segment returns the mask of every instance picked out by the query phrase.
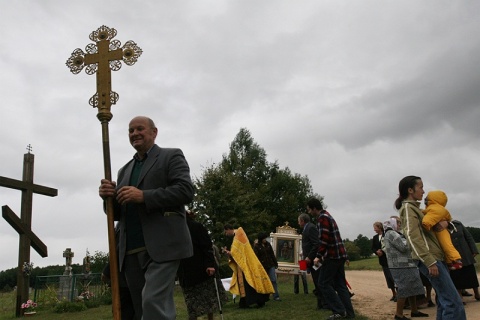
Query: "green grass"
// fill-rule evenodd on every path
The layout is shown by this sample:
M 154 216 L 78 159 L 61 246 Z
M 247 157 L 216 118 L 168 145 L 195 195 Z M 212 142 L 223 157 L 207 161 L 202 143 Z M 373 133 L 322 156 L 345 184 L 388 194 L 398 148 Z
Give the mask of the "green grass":
M 316 311 L 316 299 L 312 293 L 307 295 L 301 294 L 297 295 L 293 294 L 293 276 L 279 275 L 278 281 L 280 294 L 282 299 L 282 302 L 271 301 L 267 303 L 265 308 L 259 309 L 254 308 L 248 309 L 238 309 L 238 303 L 231 301 L 223 306 L 223 314 L 225 319 L 234 320 L 247 320 L 296 319 L 300 317 L 303 319 L 324 319 L 331 313 L 327 311 Z M 103 305 L 97 308 L 93 308 L 83 312 L 58 314 L 49 309 L 43 309 L 40 307 L 35 317 L 36 320 L 95 320 L 112 319 L 111 305 Z M 15 319 L 15 296 L 13 292 L 11 293 L 0 293 L 0 320 Z M 350 270 L 381 270 L 377 256 L 372 258 L 355 261 L 350 262 L 350 266 L 345 269 Z M 186 308 L 180 288 L 178 286 L 175 291 L 175 300 L 177 308 L 177 319 L 188 319 L 187 315 Z M 313 290 L 313 283 L 309 275 L 308 278 L 309 291 Z M 368 320 L 367 317 L 357 314 L 357 320 Z M 221 319 L 218 311 L 215 315 L 215 319 Z M 480 264 L 478 261 L 475 266 L 478 270 Z M 300 292 L 303 288 L 300 283 Z M 201 320 L 207 319 L 204 316 Z M 480 244 L 476 244 L 478 248 Z
M 363 259 L 356 261 L 351 261 L 349 267 L 346 267 L 346 270 L 372 270 L 381 271 L 382 269 L 380 265 L 379 266 L 378 258 L 375 256 L 367 259 Z
M 264 308 L 258 309 L 253 307 L 249 309 L 238 309 L 238 303 L 231 301 L 224 305 L 223 310 L 224 319 L 247 320 L 296 319 L 300 317 L 303 319 L 324 319 L 332 313 L 328 311 L 320 311 L 316 310 L 316 297 L 310 292 L 313 288 L 313 283 L 310 276 L 307 276 L 310 294 L 306 295 L 301 293 L 296 295 L 293 292 L 293 276 L 283 275 L 279 275 L 278 281 L 280 294 L 283 301 L 269 301 Z M 89 309 L 85 312 L 57 314 L 50 309 L 46 310 L 39 309 L 34 319 L 39 320 L 79 320 L 90 319 L 95 320 L 112 319 L 111 305 Z M 9 319 L 15 319 L 14 312 L 15 297 L 13 293 L 0 294 L 0 320 Z M 175 298 L 177 309 L 177 319 L 188 319 L 186 308 L 180 288 L 178 286 L 175 291 Z M 367 320 L 369 319 L 358 314 L 356 320 Z M 218 311 L 215 315 L 215 319 L 221 319 Z M 300 293 L 303 289 L 302 285 L 300 282 Z M 201 317 L 202 320 L 206 319 L 206 317 Z

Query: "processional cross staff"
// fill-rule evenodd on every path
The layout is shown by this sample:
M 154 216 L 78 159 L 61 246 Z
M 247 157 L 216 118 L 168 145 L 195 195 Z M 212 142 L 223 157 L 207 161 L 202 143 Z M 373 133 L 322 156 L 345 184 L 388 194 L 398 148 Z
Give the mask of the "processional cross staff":
M 90 40 L 96 42 L 88 44 L 85 49 L 86 53 L 78 48 L 74 50 L 71 56 L 66 63 L 72 73 L 77 74 L 85 67 L 86 73 L 90 75 L 96 73 L 97 85 L 97 92 L 90 98 L 89 103 L 93 107 L 98 109 L 97 117 L 101 123 L 102 129 L 103 152 L 105 179 L 112 181 L 110 156 L 108 124 L 112 117 L 111 109 L 111 105 L 116 103 L 119 97 L 117 93 L 111 90 L 111 70 L 118 71 L 121 67 L 121 59 L 126 65 L 131 65 L 135 64 L 142 51 L 134 41 L 127 41 L 122 48 L 119 40 L 112 40 L 117 34 L 116 30 L 103 25 L 88 36 Z M 113 198 L 110 197 L 106 199 L 106 207 L 108 231 L 110 264 L 113 313 L 114 319 L 121 320 L 118 275 L 118 262 L 116 249 L 114 225 L 114 207 Z

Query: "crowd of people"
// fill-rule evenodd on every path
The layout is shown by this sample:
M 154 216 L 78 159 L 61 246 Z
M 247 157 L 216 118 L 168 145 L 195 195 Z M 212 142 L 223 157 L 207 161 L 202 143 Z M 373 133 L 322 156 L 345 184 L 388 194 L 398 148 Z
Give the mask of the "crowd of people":
M 155 142 L 158 130 L 151 118 L 140 116 L 130 120 L 128 133 L 130 142 L 137 153 L 119 170 L 116 182 L 102 179 L 98 194 L 105 200 L 105 209 L 118 221 L 116 228 L 120 289 L 122 305 L 122 319 L 154 320 L 175 319 L 174 286 L 177 277 L 187 306 L 189 320 L 206 315 L 210 320 L 228 299 L 219 275 L 219 254 L 204 226 L 195 220 L 195 213 L 185 209 L 195 195 L 188 164 L 180 148 L 160 148 Z M 478 252 L 472 237 L 462 223 L 453 219 L 446 208 L 447 196 L 443 191 L 431 191 L 425 199 L 426 210 L 419 209 L 424 193 L 422 179 L 415 176 L 407 176 L 399 182 L 399 197 L 394 201 L 399 216 L 391 216 L 384 222 L 374 222 L 375 235 L 372 240 L 372 252 L 378 256 L 388 287 L 392 293 L 392 301 L 396 302 L 395 320 L 405 320 L 404 309 L 407 301 L 413 318 L 429 316 L 418 310 L 417 297 L 426 297 L 427 306 L 437 306 L 437 319 L 467 319 L 461 296 L 470 294 L 465 289 L 472 289 L 476 300 L 480 300 L 474 258 Z M 306 212 L 297 216 L 302 238 L 302 256 L 313 280 L 318 309 L 329 309 L 332 313 L 327 319 L 356 318 L 345 274 L 345 265 L 349 263 L 348 255 L 336 221 L 319 199 L 313 198 L 306 203 Z M 277 258 L 268 239 L 269 233 L 259 233 L 253 247 L 243 228 L 224 224 L 225 235 L 234 238 L 230 247 L 222 249 L 229 259 L 229 265 L 233 272 L 229 291 L 240 298 L 239 308 L 249 308 L 252 304 L 262 308 L 272 295 L 273 301 L 281 301 L 276 278 Z M 301 273 L 304 293 L 308 294 L 305 273 Z M 435 304 L 431 297 L 432 286 L 435 292 Z M 299 292 L 297 276 L 294 291 Z M 105 276 L 112 276 L 106 267 Z
M 372 251 L 378 258 L 383 270 L 387 286 L 393 292 L 390 300 L 396 302 L 395 320 L 402 320 L 409 319 L 404 314 L 404 308 L 407 303 L 411 311 L 411 317 L 425 317 L 429 315 L 418 310 L 417 299 L 420 297 L 427 307 L 437 306 L 436 315 L 437 319 L 451 319 L 459 320 L 466 319 L 463 296 L 473 296 L 465 290 L 472 289 L 476 300 L 480 300 L 480 296 L 478 290 L 479 284 L 474 264 L 478 251 L 472 236 L 460 221 L 454 220 L 446 208 L 447 200 L 447 195 L 441 190 L 430 191 L 424 199 L 425 209 L 421 211 L 420 206 L 424 195 L 423 182 L 421 178 L 416 176 L 407 176 L 399 181 L 399 195 L 394 204 L 400 216 L 392 216 L 383 222 L 376 221 L 373 225 L 373 229 L 376 234 L 372 240 Z M 435 293 L 435 304 L 432 300 L 432 287 Z

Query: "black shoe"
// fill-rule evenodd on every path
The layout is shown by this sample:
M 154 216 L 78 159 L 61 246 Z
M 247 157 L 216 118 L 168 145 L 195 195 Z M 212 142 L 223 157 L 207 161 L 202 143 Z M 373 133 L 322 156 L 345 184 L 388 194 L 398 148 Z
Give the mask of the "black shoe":
M 473 296 L 473 295 L 465 290 L 462 290 L 462 296 L 464 296 L 468 297 Z
M 427 317 L 430 315 L 421 312 L 419 311 L 415 312 L 416 313 L 412 312 L 411 314 L 411 317 Z
M 332 320 L 346 318 L 346 314 L 342 314 L 344 315 L 337 313 L 335 313 L 333 314 L 326 319 L 328 320 Z

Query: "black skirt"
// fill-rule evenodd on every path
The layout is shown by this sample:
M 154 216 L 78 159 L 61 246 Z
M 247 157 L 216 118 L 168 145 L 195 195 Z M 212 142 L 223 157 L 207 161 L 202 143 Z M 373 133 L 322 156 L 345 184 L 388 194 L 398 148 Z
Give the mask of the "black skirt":
M 209 313 L 213 313 L 217 310 L 219 310 L 219 299 L 222 304 L 228 300 L 226 292 L 220 279 L 216 277 L 210 277 L 209 279 L 198 284 L 192 287 L 182 288 L 186 304 L 189 317 L 199 317 Z M 217 288 L 215 287 L 215 280 L 217 283 Z M 217 289 L 218 287 L 218 292 L 219 296 L 217 298 Z
M 450 271 L 450 275 L 452 280 L 454 284 L 457 289 L 467 289 L 479 287 L 479 284 L 474 264 L 468 266 L 464 266 L 460 269 Z

